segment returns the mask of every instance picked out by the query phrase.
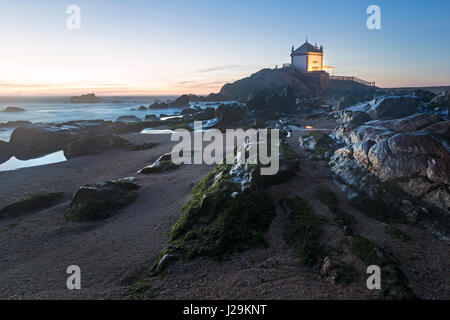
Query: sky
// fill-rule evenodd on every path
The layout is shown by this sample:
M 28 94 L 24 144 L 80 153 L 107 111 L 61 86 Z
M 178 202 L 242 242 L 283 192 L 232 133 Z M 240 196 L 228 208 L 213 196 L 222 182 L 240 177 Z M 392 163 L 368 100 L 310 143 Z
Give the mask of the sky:
M 324 46 L 324 64 L 335 67 L 335 75 L 356 76 L 382 87 L 435 86 L 450 84 L 450 1 L 346 0 L 315 1 L 215 0 L 163 0 L 159 1 L 115 0 L 52 0 L 0 0 L 0 95 L 66 95 L 94 92 L 99 95 L 151 95 L 218 92 L 223 84 L 245 77 L 263 68 L 271 68 L 290 62 L 291 45 L 297 47 L 304 43 L 306 35 L 310 43 L 317 43 Z M 369 5 L 378 5 L 381 10 L 381 30 L 369 30 L 365 24 L 369 15 L 365 12 Z M 80 8 L 80 29 L 71 30 L 67 28 L 67 8 L 73 4 Z

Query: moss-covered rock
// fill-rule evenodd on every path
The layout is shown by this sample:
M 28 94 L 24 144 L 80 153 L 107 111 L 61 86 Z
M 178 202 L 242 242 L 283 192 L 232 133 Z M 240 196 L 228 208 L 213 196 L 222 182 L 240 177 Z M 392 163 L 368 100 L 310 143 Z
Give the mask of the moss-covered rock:
M 138 173 L 144 174 L 161 173 L 165 172 L 169 170 L 177 168 L 180 165 L 177 165 L 172 161 L 170 152 L 161 156 L 152 164 L 139 170 Z
M 63 192 L 52 192 L 46 193 L 35 194 L 20 200 L 14 202 L 7 205 L 0 209 L 0 219 L 18 216 L 25 213 L 50 207 L 62 201 L 63 197 Z
M 323 204 L 328 207 L 329 211 L 333 213 L 335 222 L 342 227 L 346 226 L 349 227 L 356 223 L 356 219 L 351 215 L 342 210 L 339 206 L 339 201 L 335 194 L 328 188 L 324 186 L 320 186 L 315 189 L 313 194 L 315 198 L 319 200 Z
M 287 213 L 288 219 L 285 235 L 285 240 L 295 251 L 305 265 L 314 265 L 320 262 L 324 257 L 327 250 L 319 241 L 323 232 L 322 228 L 323 220 L 314 213 L 307 200 L 300 197 L 296 197 L 292 198 L 285 198 L 280 201 L 283 208 Z
M 122 179 L 102 182 L 103 183 L 85 185 L 76 191 L 69 207 L 65 213 L 66 220 L 79 222 L 88 221 L 96 221 L 105 219 L 125 206 L 128 205 L 137 199 L 139 186 L 137 184 L 133 183 L 131 178 Z
M 171 229 L 168 246 L 160 254 L 161 259 L 168 254 L 175 255 L 184 259 L 191 259 L 202 256 L 218 259 L 229 253 L 240 252 L 253 248 L 263 247 L 265 243 L 263 235 L 275 215 L 275 209 L 272 201 L 265 191 L 251 183 L 243 191 L 242 184 L 235 180 L 230 172 L 231 167 L 227 165 L 220 165 L 194 187 L 191 192 L 193 196 L 192 200 L 185 204 L 182 209 L 182 215 Z M 159 265 L 160 258 L 154 265 Z

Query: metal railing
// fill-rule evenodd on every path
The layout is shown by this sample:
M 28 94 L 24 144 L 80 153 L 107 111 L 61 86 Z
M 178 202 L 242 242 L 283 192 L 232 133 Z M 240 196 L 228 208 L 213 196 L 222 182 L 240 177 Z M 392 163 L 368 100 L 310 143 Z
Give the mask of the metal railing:
M 369 82 L 356 77 L 350 76 L 329 76 L 329 79 L 332 80 L 337 80 L 352 81 L 368 86 L 375 86 L 375 82 Z

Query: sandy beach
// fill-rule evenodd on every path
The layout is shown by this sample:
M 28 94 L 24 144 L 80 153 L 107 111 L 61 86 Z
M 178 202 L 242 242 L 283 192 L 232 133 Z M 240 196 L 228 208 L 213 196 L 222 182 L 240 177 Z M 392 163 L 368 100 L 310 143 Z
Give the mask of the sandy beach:
M 0 299 L 127 299 L 129 288 L 148 270 L 168 240 L 168 232 L 181 214 L 180 208 L 191 198 L 189 193 L 192 187 L 212 170 L 213 165 L 183 165 L 176 169 L 159 174 L 137 175 L 136 183 L 140 186 L 139 199 L 104 221 L 75 223 L 64 220 L 64 213 L 74 192 L 82 185 L 131 176 L 139 169 L 153 162 L 161 155 L 170 151 L 173 145 L 168 134 L 123 134 L 122 137 L 134 143 L 157 143 L 149 150 L 131 151 L 116 150 L 96 155 L 79 157 L 60 163 L 4 172 L 0 172 L 0 207 L 32 194 L 46 192 L 64 192 L 64 201 L 53 207 L 14 218 L 0 220 Z M 269 247 L 229 256 L 224 262 L 202 258 L 189 262 L 178 262 L 165 274 L 154 281 L 157 299 L 374 299 L 376 294 L 367 290 L 363 278 L 350 285 L 337 285 L 321 280 L 316 269 L 303 266 L 283 240 L 283 233 L 286 217 L 281 207 L 277 205 L 277 214 L 265 236 Z M 392 250 L 400 261 L 414 291 L 424 299 L 449 298 L 450 247 L 425 231 L 406 225 L 398 225 L 412 237 L 412 245 L 407 245 L 383 232 L 385 224 L 362 214 L 348 204 L 342 191 L 332 182 L 330 170 L 325 161 L 313 161 L 298 147 L 298 137 L 307 132 L 295 130 L 287 142 L 300 157 L 300 171 L 293 179 L 280 185 L 271 186 L 268 190 L 275 203 L 282 197 L 299 195 L 311 200 L 313 187 L 324 184 L 338 194 L 343 208 L 357 218 L 357 230 L 376 243 Z M 66 267 L 74 264 L 80 266 L 82 277 L 82 290 L 68 290 L 66 286 Z M 300 119 L 299 124 L 332 129 L 336 122 L 326 119 L 310 120 Z M 333 242 L 342 237 L 342 231 L 332 226 L 326 230 L 325 241 Z M 319 215 L 330 218 L 330 214 L 320 202 L 312 199 L 312 205 Z

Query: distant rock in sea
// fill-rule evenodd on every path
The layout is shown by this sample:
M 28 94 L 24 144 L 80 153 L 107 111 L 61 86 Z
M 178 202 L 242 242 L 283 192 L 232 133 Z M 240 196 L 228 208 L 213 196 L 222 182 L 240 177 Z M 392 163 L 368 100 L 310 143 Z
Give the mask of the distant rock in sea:
M 79 96 L 74 96 L 70 98 L 70 102 L 73 103 L 97 103 L 101 102 L 101 100 L 98 96 L 97 98 L 94 93 L 90 93 L 92 94 L 87 94 Z
M 26 110 L 19 107 L 14 107 L 8 106 L 10 107 L 6 107 L 3 111 L 4 112 L 22 112 L 26 111 Z
M 215 102 L 228 101 L 231 99 L 223 95 L 214 93 L 210 93 L 209 95 L 205 96 L 199 96 L 192 94 L 185 94 L 180 96 L 173 101 L 163 102 L 156 101 L 151 105 L 149 107 L 150 110 L 155 109 L 179 108 L 184 107 L 189 107 L 189 102 Z
M 15 128 L 17 127 L 31 124 L 31 122 L 29 121 L 18 120 L 14 121 L 9 121 L 6 123 L 0 123 L 0 128 Z
M 149 110 L 156 109 L 166 109 L 171 107 L 171 105 L 167 103 L 163 102 L 156 102 L 154 103 L 149 106 Z

